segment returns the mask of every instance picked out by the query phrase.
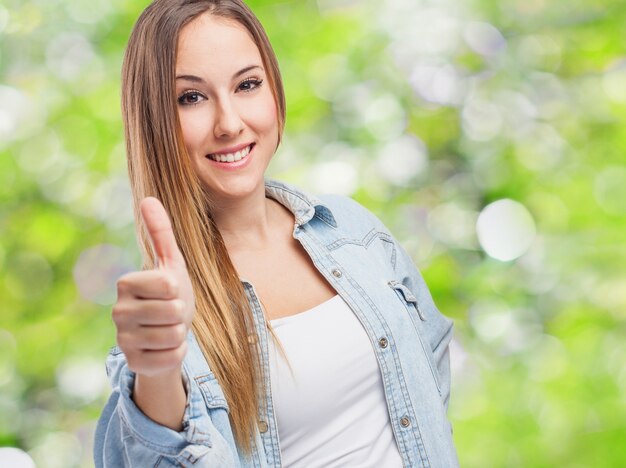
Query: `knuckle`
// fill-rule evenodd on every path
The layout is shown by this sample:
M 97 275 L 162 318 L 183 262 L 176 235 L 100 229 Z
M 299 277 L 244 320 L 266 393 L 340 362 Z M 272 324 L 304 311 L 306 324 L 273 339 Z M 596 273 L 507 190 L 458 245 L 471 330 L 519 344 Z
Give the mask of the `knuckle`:
M 131 293 L 134 287 L 135 282 L 134 277 L 134 272 L 126 273 L 126 274 L 119 277 L 116 282 L 117 292 L 118 297 L 127 294 Z
M 184 335 L 182 333 L 179 325 L 170 327 L 165 339 L 168 345 L 173 346 L 179 346 L 184 339 Z
M 181 347 L 184 342 L 186 338 L 186 327 L 183 325 L 178 325 L 176 328 L 176 334 L 177 342 L 181 343 Z
M 116 325 L 118 326 L 127 318 L 128 314 L 128 308 L 125 304 L 121 302 L 117 302 L 112 309 L 112 318 Z
M 160 276 L 159 281 L 160 282 L 159 286 L 167 296 L 173 296 L 177 295 L 178 288 L 176 280 L 173 276 L 169 274 L 164 273 Z
M 182 299 L 178 299 L 171 301 L 171 309 L 170 314 L 171 312 L 172 317 L 178 321 L 182 321 L 183 317 L 184 317 L 185 303 Z
M 131 288 L 131 283 L 130 279 L 128 275 L 124 275 L 118 279 L 116 283 L 118 297 L 123 295 L 128 292 Z

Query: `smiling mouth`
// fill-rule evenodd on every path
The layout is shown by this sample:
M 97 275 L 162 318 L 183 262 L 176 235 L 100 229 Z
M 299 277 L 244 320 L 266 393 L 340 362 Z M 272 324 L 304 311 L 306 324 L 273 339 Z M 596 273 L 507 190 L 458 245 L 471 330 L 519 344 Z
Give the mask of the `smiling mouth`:
M 206 156 L 216 162 L 226 163 L 230 163 L 239 161 L 247 157 L 250 152 L 255 144 L 254 142 L 245 148 L 239 151 L 231 153 L 210 154 Z

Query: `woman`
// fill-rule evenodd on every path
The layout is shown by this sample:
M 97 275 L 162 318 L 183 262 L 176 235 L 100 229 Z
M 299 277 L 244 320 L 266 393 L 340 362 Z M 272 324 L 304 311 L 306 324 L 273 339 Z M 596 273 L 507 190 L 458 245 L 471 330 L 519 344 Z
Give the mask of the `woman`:
M 261 24 L 240 0 L 155 0 L 141 15 L 131 35 L 123 66 L 122 103 L 130 178 L 136 206 L 138 233 L 145 260 L 144 271 L 127 274 L 118 281 L 118 299 L 113 310 L 118 345 L 106 360 L 113 391 L 98 423 L 94 453 L 96 466 L 434 466 L 458 465 L 446 413 L 449 391 L 448 347 L 453 324 L 438 312 L 422 279 L 410 259 L 377 218 L 351 199 L 337 196 L 312 197 L 291 186 L 263 178 L 280 140 L 285 120 L 284 94 L 276 59 Z

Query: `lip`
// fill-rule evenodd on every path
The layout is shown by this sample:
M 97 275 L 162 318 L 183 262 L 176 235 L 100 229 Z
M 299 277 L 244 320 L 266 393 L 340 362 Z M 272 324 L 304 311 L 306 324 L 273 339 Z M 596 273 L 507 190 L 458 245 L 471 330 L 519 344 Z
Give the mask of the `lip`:
M 218 155 L 225 154 L 234 153 L 243 149 L 251 145 L 254 142 L 247 142 L 249 143 L 244 143 L 239 145 L 227 148 L 222 149 L 218 151 L 210 153 L 208 154 Z
M 224 161 L 224 163 L 215 161 L 207 155 L 205 158 L 212 166 L 224 171 L 234 171 L 242 169 L 249 165 L 252 159 L 255 155 L 256 144 L 252 144 L 252 148 L 246 157 L 238 161 L 229 163 Z M 225 152 L 234 152 L 244 148 L 249 145 L 239 146 L 230 148 Z M 223 154 L 221 153 L 210 153 L 213 154 Z M 235 148 L 234 150 L 231 148 Z

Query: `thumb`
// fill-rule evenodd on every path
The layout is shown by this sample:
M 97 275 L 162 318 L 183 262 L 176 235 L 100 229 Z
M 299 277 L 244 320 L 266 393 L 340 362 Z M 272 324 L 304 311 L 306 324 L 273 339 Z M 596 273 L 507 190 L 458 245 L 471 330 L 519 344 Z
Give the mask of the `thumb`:
M 180 262 L 185 263 L 177 244 L 172 228 L 170 220 L 165 209 L 159 200 L 153 197 L 147 197 L 142 200 L 140 204 L 140 210 L 143 220 L 156 253 L 158 259 L 159 265 L 163 266 L 168 264 Z

